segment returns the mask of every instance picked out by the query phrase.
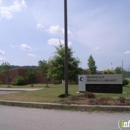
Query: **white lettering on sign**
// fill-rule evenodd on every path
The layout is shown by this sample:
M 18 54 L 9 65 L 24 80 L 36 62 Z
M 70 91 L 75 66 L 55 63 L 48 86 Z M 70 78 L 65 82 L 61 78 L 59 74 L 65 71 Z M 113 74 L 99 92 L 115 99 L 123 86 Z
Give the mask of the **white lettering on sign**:
M 86 75 L 86 83 L 89 84 L 122 84 L 122 75 L 118 74 L 104 74 L 102 75 Z

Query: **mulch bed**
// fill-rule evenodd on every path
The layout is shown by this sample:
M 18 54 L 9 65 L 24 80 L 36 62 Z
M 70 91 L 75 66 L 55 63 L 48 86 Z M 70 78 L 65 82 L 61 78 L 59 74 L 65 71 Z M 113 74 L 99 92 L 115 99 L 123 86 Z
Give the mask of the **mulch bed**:
M 116 99 L 109 97 L 103 97 L 97 98 L 99 97 L 91 98 L 86 98 L 85 96 L 81 97 L 70 95 L 69 97 L 61 99 L 60 103 L 65 104 L 71 104 L 86 105 L 118 105 L 129 106 L 130 104 L 130 99 L 121 98 L 117 99 Z

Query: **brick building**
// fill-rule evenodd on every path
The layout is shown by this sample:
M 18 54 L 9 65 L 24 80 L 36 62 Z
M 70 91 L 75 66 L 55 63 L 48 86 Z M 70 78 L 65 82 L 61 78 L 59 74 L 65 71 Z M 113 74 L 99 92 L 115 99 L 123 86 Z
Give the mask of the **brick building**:
M 17 76 L 21 76 L 25 78 L 25 80 L 26 84 L 27 84 L 31 83 L 26 79 L 26 72 L 31 69 L 20 68 L 16 68 L 14 69 L 10 69 L 9 72 L 9 81 L 10 83 L 14 81 Z M 45 76 L 42 74 L 38 74 L 36 79 L 35 82 L 36 83 L 45 83 L 46 81 L 45 80 Z M 2 83 L 3 84 L 7 84 L 7 79 L 6 75 L 0 73 L 0 80 Z M 52 79 L 48 78 L 48 83 L 52 83 Z

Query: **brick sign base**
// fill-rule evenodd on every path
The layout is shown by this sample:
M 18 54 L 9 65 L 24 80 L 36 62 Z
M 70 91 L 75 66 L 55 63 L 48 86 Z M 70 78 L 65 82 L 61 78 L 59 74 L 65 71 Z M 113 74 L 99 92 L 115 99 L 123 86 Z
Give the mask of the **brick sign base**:
M 86 84 L 86 91 L 97 93 L 122 93 L 122 84 Z

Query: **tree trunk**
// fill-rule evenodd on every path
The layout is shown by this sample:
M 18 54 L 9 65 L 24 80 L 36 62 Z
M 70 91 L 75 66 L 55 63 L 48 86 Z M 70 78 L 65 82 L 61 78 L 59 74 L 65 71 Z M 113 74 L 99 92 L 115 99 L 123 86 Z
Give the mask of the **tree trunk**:
M 9 84 L 10 86 L 9 81 L 9 75 L 7 75 L 7 81 L 8 87 L 7 85 L 8 89 L 10 87 Z
M 31 87 L 35 87 L 33 85 L 33 81 L 32 80 Z
M 48 87 L 48 78 L 46 76 L 45 80 L 46 78 L 46 87 Z

